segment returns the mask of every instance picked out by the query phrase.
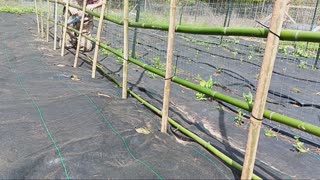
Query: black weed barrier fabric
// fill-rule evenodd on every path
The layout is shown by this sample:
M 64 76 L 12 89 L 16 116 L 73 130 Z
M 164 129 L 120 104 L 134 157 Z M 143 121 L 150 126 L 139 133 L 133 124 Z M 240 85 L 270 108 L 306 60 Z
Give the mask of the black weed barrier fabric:
M 52 51 L 50 45 L 37 37 L 35 20 L 31 15 L 23 16 L 1 13 L 0 40 L 0 150 L 0 179 L 160 179 L 232 179 L 240 177 L 237 173 L 194 143 L 179 144 L 172 136 L 165 135 L 159 132 L 159 118 L 153 114 L 134 99 L 122 100 L 119 96 L 119 89 L 110 81 L 100 76 L 94 80 L 90 77 L 90 67 L 82 63 L 78 69 L 71 67 L 74 57 L 69 53 L 66 57 L 61 58 L 58 51 Z
M 82 54 L 78 69 L 73 69 L 74 50 L 67 51 L 65 57 L 60 57 L 60 49 L 52 51 L 52 38 L 49 43 L 37 36 L 35 16 L 23 16 L 1 13 L 0 18 L 0 136 L 0 179 L 7 179 L 106 179 L 110 178 L 125 179 L 237 179 L 241 177 L 239 172 L 227 166 L 203 148 L 171 127 L 168 136 L 159 132 L 161 119 L 143 106 L 130 96 L 128 100 L 121 100 L 121 90 L 111 81 L 100 75 L 95 79 L 91 79 L 91 66 L 82 60 L 87 57 Z M 178 34 L 175 62 L 177 69 L 176 74 L 185 79 L 193 80 L 189 72 L 200 75 L 206 79 L 210 73 L 219 84 L 215 86 L 215 90 L 240 99 L 243 91 L 254 90 L 259 64 L 248 60 L 246 47 L 252 46 L 249 41 L 241 41 L 242 45 L 238 44 L 211 51 L 206 44 L 202 49 L 190 42 L 186 43 L 188 37 Z M 174 84 L 172 90 L 170 109 L 170 116 L 242 165 L 247 134 L 248 122 L 241 126 L 235 125 L 234 119 L 237 114 L 235 106 L 223 111 L 217 107 L 226 106 L 215 100 L 195 101 L 195 92 Z M 265 179 L 299 179 L 303 178 L 316 179 L 320 176 L 317 165 L 320 160 L 318 153 L 314 150 L 319 145 L 305 143 L 312 151 L 303 154 L 295 151 L 293 138 L 283 134 L 275 138 L 265 137 L 262 130 L 255 168 L 255 173 Z M 161 110 L 162 104 L 163 79 L 158 77 L 151 78 L 152 74 L 130 63 L 129 68 L 129 87 Z M 152 30 L 145 31 L 139 30 L 136 56 L 151 65 L 158 58 L 164 59 L 166 48 L 166 33 Z M 301 113 L 287 105 L 294 100 L 276 94 L 269 96 L 273 103 L 267 105 L 272 110 L 281 110 L 280 106 L 288 106 L 282 110 L 298 119 Z M 108 23 L 105 29 L 106 40 L 116 49 L 122 48 L 122 27 Z M 119 59 L 109 54 L 107 57 L 100 56 L 99 62 L 109 69 L 109 73 L 121 81 L 122 67 Z M 294 93 L 295 97 L 298 101 L 313 99 L 316 104 L 318 96 L 312 97 L 302 93 Z M 271 90 L 276 91 L 281 85 L 282 75 L 275 75 Z M 277 61 L 276 71 L 295 71 Z M 305 117 L 306 122 L 313 122 L 317 113 L 308 113 Z M 312 84 L 305 83 L 298 86 L 300 90 L 312 88 Z M 232 60 L 232 48 L 238 49 L 238 56 Z M 319 77 L 307 77 L 312 81 L 319 82 Z M 198 52 L 195 58 L 190 52 L 195 50 Z M 281 125 L 281 130 L 293 130 Z M 313 136 L 314 143 L 319 143 L 319 139 Z M 281 91 L 282 94 L 291 94 L 293 92 Z M 212 40 L 206 37 L 202 36 L 205 41 Z M 247 66 L 239 66 L 239 61 Z M 313 85 L 316 93 L 318 85 Z M 269 126 L 264 126 L 263 130 L 268 130 Z M 279 128 L 277 124 L 266 121 Z M 212 61 L 209 57 L 214 57 L 216 61 Z M 217 41 L 221 37 L 214 37 Z

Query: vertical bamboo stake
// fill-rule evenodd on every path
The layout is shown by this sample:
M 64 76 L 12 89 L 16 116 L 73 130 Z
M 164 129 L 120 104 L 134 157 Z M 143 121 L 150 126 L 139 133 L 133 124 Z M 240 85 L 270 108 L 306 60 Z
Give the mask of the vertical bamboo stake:
M 68 0 L 66 4 L 65 12 L 64 16 L 65 20 L 63 30 L 62 40 L 61 49 L 61 56 L 64 56 L 65 46 L 65 42 L 67 30 L 68 17 L 69 7 L 70 0 Z
M 41 25 L 41 38 L 44 38 L 44 24 L 43 13 L 44 9 L 43 4 L 43 0 L 40 0 L 40 10 L 41 8 L 40 13 L 40 19 L 41 23 L 40 21 Z
M 50 4 L 49 0 L 47 0 L 47 12 L 46 16 L 47 14 L 46 19 L 46 41 L 49 42 L 49 27 L 50 13 Z
M 87 3 L 87 0 L 84 0 L 83 2 L 83 6 L 82 13 L 81 22 L 79 32 L 78 38 L 77 45 L 76 53 L 74 63 L 74 68 L 77 68 L 78 59 L 79 55 L 80 46 L 81 42 L 81 38 L 83 29 L 84 20 L 85 16 L 85 12 Z
M 37 0 L 34 0 L 35 8 L 36 17 L 37 25 L 37 29 L 39 35 L 40 33 L 40 29 L 39 22 L 38 9 L 37 4 Z
M 278 49 L 279 41 L 279 37 L 285 15 L 287 3 L 287 0 L 275 0 L 274 5 L 272 18 L 271 23 L 270 31 L 268 34 L 262 67 L 261 66 L 260 76 L 257 89 L 256 95 L 250 120 L 250 126 L 249 130 L 245 156 L 243 169 L 241 179 L 251 179 L 254 167 L 254 163 L 255 161 L 261 126 L 269 88 L 270 86 L 271 78 L 275 60 Z
M 57 48 L 57 28 L 58 14 L 58 5 L 57 0 L 55 0 L 55 15 L 54 30 L 54 50 L 58 49 Z
M 97 39 L 95 47 L 93 62 L 92 69 L 92 78 L 95 78 L 96 74 L 96 67 L 98 55 L 100 43 L 101 38 L 101 34 L 103 26 L 103 19 L 105 14 L 106 4 L 107 3 L 106 0 L 103 0 L 102 4 L 102 8 L 101 9 L 99 22 L 97 34 Z
M 129 48 L 129 30 L 128 26 L 129 10 L 129 0 L 124 0 L 124 44 L 123 53 L 124 57 L 123 66 L 123 74 L 122 91 L 122 98 L 125 99 L 127 98 L 127 91 L 128 67 Z
M 167 133 L 168 116 L 171 87 L 172 73 L 172 63 L 174 47 L 175 30 L 176 18 L 176 0 L 171 0 L 170 7 L 170 21 L 169 28 L 167 53 L 166 68 L 165 82 L 164 91 L 163 105 L 162 112 L 162 117 L 161 132 L 166 133 Z

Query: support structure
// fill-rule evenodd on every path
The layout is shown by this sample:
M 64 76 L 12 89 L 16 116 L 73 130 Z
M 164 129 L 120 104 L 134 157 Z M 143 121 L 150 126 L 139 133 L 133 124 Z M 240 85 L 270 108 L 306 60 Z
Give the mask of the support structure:
M 55 0 L 55 10 L 54 14 L 55 12 L 55 16 L 54 20 L 55 18 L 54 27 L 54 50 L 58 49 L 57 48 L 57 25 L 58 21 L 57 23 L 58 19 L 58 5 L 57 0 Z
M 40 21 L 41 27 L 41 38 L 44 38 L 44 22 L 43 15 L 44 17 L 43 13 L 44 9 L 43 3 L 43 0 L 40 0 L 40 19 L 41 23 Z
M 128 68 L 129 49 L 129 24 L 129 0 L 124 0 L 124 37 L 123 58 L 124 56 L 123 65 L 123 73 L 122 90 L 122 98 L 125 99 L 127 98 L 127 92 Z
M 137 37 L 137 28 L 134 28 L 134 33 L 133 37 L 132 50 L 131 57 L 134 58 L 135 58 L 136 55 L 135 54 L 136 45 Z M 137 6 L 135 7 L 137 8 L 136 11 L 136 17 L 135 22 L 139 22 L 140 17 L 141 5 L 141 0 L 136 1 L 138 2 Z
M 64 20 L 65 20 L 64 22 L 63 33 L 62 37 L 61 52 L 61 56 L 64 56 L 66 40 L 67 29 L 68 17 L 69 8 L 70 0 L 68 0 L 66 3 L 65 9 Z
M 106 2 L 107 4 L 106 0 L 103 0 L 102 9 L 101 7 L 100 16 L 99 23 L 97 33 L 97 42 L 96 40 L 94 55 L 92 69 L 92 78 L 95 78 L 96 74 L 96 70 L 98 54 L 100 45 L 101 38 L 101 34 L 103 26 L 104 22 L 103 24 L 103 19 L 105 12 L 106 6 Z
M 83 3 L 82 15 L 81 20 L 79 32 L 77 44 L 77 47 L 75 57 L 74 64 L 74 68 L 77 68 L 79 54 L 81 42 L 82 35 L 84 22 L 85 14 L 87 12 L 85 12 L 87 4 L 87 2 L 88 1 L 84 0 Z
M 49 24 L 50 16 L 50 4 L 49 0 L 47 0 L 47 6 L 46 21 L 46 41 L 49 42 L 49 30 L 50 32 L 49 28 L 50 22 Z
M 268 34 L 264 56 L 259 78 L 256 95 L 251 115 L 249 131 L 243 168 L 241 179 L 252 179 L 253 170 L 256 156 L 260 133 L 261 126 L 267 98 L 268 92 L 270 85 L 272 74 L 277 53 L 279 44 L 279 37 L 285 16 L 286 9 L 288 0 L 275 0 L 274 5 L 273 12 L 270 29 Z
M 166 69 L 165 80 L 164 93 L 163 102 L 162 115 L 161 132 L 163 133 L 167 133 L 168 119 L 169 110 L 170 94 L 171 90 L 172 72 L 173 67 L 172 66 L 173 55 L 174 47 L 175 30 L 176 22 L 176 0 L 171 0 L 170 7 L 170 21 L 169 26 L 168 41 L 167 52 Z
M 37 27 L 38 34 L 40 34 L 40 27 L 39 20 L 38 9 L 37 0 L 34 0 L 35 10 L 36 15 Z

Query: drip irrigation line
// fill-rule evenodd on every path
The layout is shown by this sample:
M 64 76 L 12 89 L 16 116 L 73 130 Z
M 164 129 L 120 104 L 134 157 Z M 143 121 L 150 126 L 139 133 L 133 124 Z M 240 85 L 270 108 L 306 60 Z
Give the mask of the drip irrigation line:
M 225 56 L 212 53 L 198 48 L 189 46 L 185 44 L 182 44 L 182 46 L 189 48 L 191 48 L 201 52 L 216 56 L 223 58 L 239 61 L 240 59 L 235 58 L 231 57 L 227 57 Z M 313 80 L 301 78 L 296 77 L 284 74 L 279 72 L 273 71 L 273 73 L 278 75 L 286 77 L 297 80 L 310 82 L 315 83 L 320 83 L 320 81 Z M 161 52 L 163 52 L 166 50 L 161 50 L 158 48 L 154 46 L 141 43 L 142 42 L 138 42 L 138 44 L 145 46 L 151 47 Z M 259 65 L 249 61 L 244 60 L 241 62 L 244 62 L 255 66 L 260 67 Z M 294 61 L 296 60 L 291 58 L 285 57 L 279 57 L 279 58 L 288 60 L 296 62 Z M 156 36 L 153 36 L 147 33 L 138 32 L 141 34 L 143 34 L 148 35 L 152 37 L 156 37 Z M 238 52 L 238 54 L 244 55 L 248 55 L 242 52 Z M 228 49 L 229 51 L 233 51 L 232 50 L 231 48 L 225 48 Z M 262 54 L 258 54 L 258 56 L 262 57 L 263 56 Z M 249 45 L 242 44 L 245 45 L 243 46 L 250 47 Z M 158 39 L 164 41 L 163 39 L 157 37 Z M 208 41 L 204 41 L 202 42 L 211 43 Z M 179 55 L 175 55 L 178 56 L 184 57 L 185 56 Z M 211 44 L 219 44 L 211 42 L 213 43 Z M 105 32 L 108 30 L 104 30 Z M 188 59 L 187 57 L 184 58 Z M 238 44 L 240 44 L 239 42 Z M 255 55 L 257 55 L 256 53 Z
M 195 141 L 201 145 L 203 145 L 197 141 L 198 140 L 192 137 L 191 137 L 183 131 L 182 132 L 180 127 L 182 127 L 178 121 L 173 120 L 170 118 L 169 117 L 170 129 L 173 129 L 174 132 L 175 131 L 179 130 L 179 131 L 187 136 L 188 136 L 192 139 L 185 139 L 187 138 L 180 135 L 179 134 L 177 138 L 193 142 Z M 132 91 L 133 90 L 128 89 L 128 91 L 131 95 L 131 96 L 135 98 L 151 110 L 159 115 L 161 115 L 161 111 L 152 105 Z M 105 66 L 98 64 L 97 68 L 99 69 L 101 74 L 107 76 L 107 78 L 113 81 L 119 87 L 121 87 L 121 85 L 117 80 L 112 77 L 104 70 Z M 204 147 L 212 153 L 216 155 L 220 158 L 222 158 L 220 156 L 215 153 L 217 152 L 211 151 L 213 150 L 207 147 L 208 146 L 212 146 L 210 145 L 213 143 L 207 142 L 207 146 L 204 146 Z M 265 167 L 263 168 L 267 169 L 272 172 L 279 175 L 279 172 L 278 172 L 271 168 Z M 235 161 L 231 166 L 237 169 L 238 168 L 233 165 L 237 163 Z M 258 159 L 256 163 L 261 166 L 262 162 L 261 164 L 259 160 Z M 88 63 L 92 63 L 90 61 L 86 60 L 84 60 Z M 221 159 L 225 162 L 230 165 L 229 163 L 224 160 L 226 159 Z M 197 136 L 199 137 L 199 135 L 195 134 L 192 132 L 190 132 Z M 179 123 L 175 124 L 173 124 L 177 122 Z M 174 127 L 177 129 L 174 129 L 172 128 Z M 174 122 L 172 125 L 172 121 Z M 217 138 L 211 137 L 215 139 Z M 259 178 L 258 175 L 257 178 Z
M 271 90 L 269 90 L 268 93 L 278 97 L 283 98 L 287 100 L 291 100 L 288 103 L 299 106 L 300 107 L 311 107 L 315 108 L 320 109 L 320 104 L 308 103 L 303 103 L 287 95 Z M 256 91 L 256 86 L 247 79 L 239 74 L 230 70 L 223 68 L 222 71 L 223 72 L 227 74 L 233 78 L 244 82 L 248 84 L 248 85 L 253 88 L 250 90 Z M 217 69 L 215 66 L 208 63 L 194 61 L 192 61 L 196 63 L 208 65 L 210 67 Z M 232 73 L 240 77 L 241 78 L 239 78 L 235 76 L 230 74 L 231 72 Z M 230 73 L 226 73 L 226 72 L 230 72 Z
M 50 130 L 44 117 L 42 110 L 32 97 L 27 90 L 23 81 L 22 77 L 19 72 L 16 71 L 15 68 L 10 61 L 8 56 L 7 53 L 7 47 L 4 45 L 5 52 L 7 61 L 10 67 L 12 73 L 16 74 L 16 78 L 18 82 L 20 87 L 24 92 L 26 96 L 30 99 L 34 108 L 38 113 L 42 123 L 44 127 L 46 132 L 54 146 L 57 153 L 59 157 L 60 161 L 61 164 L 65 174 L 66 178 L 69 180 L 71 179 L 70 174 L 67 169 L 61 150 L 53 135 Z
M 280 114 L 266 109 L 262 115 L 267 118 L 280 123 L 285 124 L 294 128 L 307 132 L 316 136 L 320 137 L 320 127 L 309 123 Z M 172 79 L 172 81 L 179 84 L 207 95 L 212 97 L 223 101 L 236 106 L 245 110 L 250 110 L 250 106 L 245 102 L 231 97 L 215 91 L 202 87 L 201 86 L 175 76 Z M 129 57 L 130 62 L 162 77 L 166 74 L 162 71 L 139 61 L 136 59 Z M 100 47 L 106 50 L 123 59 L 123 55 L 116 50 L 100 42 Z M 82 36 L 91 41 L 96 41 L 94 38 L 84 35 Z M 74 32 L 78 32 L 76 29 L 70 28 L 68 26 L 68 29 Z M 63 26 L 60 22 L 58 26 Z
M 295 139 L 295 134 L 292 133 L 288 131 L 284 130 L 282 130 L 274 126 L 270 123 L 266 122 L 268 121 L 263 121 L 262 124 L 269 127 L 273 131 L 281 134 L 291 138 L 294 139 Z M 300 137 L 299 140 L 301 141 L 319 148 L 320 146 L 320 144 L 308 138 L 303 136 L 298 136 Z M 234 108 L 227 104 L 221 101 L 217 101 L 218 103 L 226 108 L 232 112 L 236 114 L 238 114 L 238 111 Z M 250 119 L 250 116 L 243 114 L 243 117 L 247 119 Z
M 208 142 L 205 141 L 197 135 L 190 131 L 185 128 L 172 119 L 168 117 L 168 122 L 178 130 L 185 134 L 194 140 L 207 149 L 211 152 L 216 155 L 224 161 L 224 162 L 240 171 L 242 170 L 242 166 L 224 154 L 214 147 Z M 135 93 L 129 89 L 127 89 L 128 93 L 130 93 L 132 97 L 136 98 L 139 101 L 144 105 L 154 112 L 161 116 L 162 112 L 157 108 L 152 105 L 143 99 Z M 101 65 L 98 62 L 96 67 L 102 71 L 102 75 L 109 76 L 107 72 L 103 70 Z M 121 88 L 121 84 L 115 79 L 111 77 L 110 78 L 113 82 Z M 260 177 L 254 174 L 252 179 L 261 179 Z M 91 59 L 90 61 L 86 60 L 83 61 L 88 61 L 88 63 L 91 63 Z

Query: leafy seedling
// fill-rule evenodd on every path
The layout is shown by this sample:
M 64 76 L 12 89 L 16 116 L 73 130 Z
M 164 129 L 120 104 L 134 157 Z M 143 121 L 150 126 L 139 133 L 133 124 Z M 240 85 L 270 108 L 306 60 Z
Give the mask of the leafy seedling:
M 264 131 L 264 135 L 267 137 L 272 138 L 277 137 L 277 135 L 272 129 L 268 129 Z
M 236 116 L 234 120 L 236 124 L 240 126 L 244 124 L 243 117 L 245 115 L 240 108 L 239 110 L 238 108 L 238 115 Z
M 213 87 L 215 83 L 212 78 L 211 76 L 208 81 L 202 80 L 201 80 L 199 85 L 202 87 L 204 87 L 204 88 L 212 90 Z M 208 98 L 207 95 L 206 95 L 202 93 L 198 92 L 197 94 L 196 92 L 196 99 L 201 101 L 205 101 L 209 99 Z
M 293 145 L 297 151 L 301 153 L 305 153 L 309 151 L 309 148 L 307 148 L 303 145 L 305 144 L 299 140 L 301 138 L 298 136 L 294 136 L 294 137 L 296 141 L 295 142 L 297 143 L 293 144 Z
M 292 92 L 297 93 L 301 93 L 301 90 L 298 88 L 292 88 L 292 90 L 291 88 Z

